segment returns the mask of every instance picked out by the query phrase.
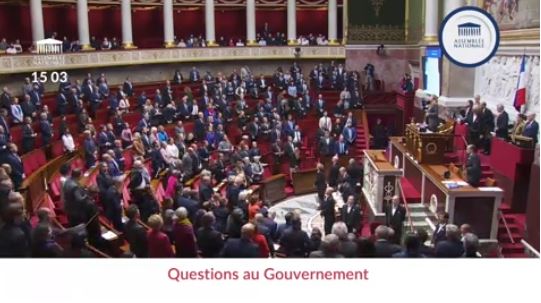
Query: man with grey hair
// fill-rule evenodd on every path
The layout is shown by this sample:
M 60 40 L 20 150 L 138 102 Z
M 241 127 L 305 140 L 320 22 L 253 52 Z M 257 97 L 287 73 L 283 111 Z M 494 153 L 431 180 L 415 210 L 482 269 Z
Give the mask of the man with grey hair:
M 311 258 L 342 258 L 343 256 L 339 253 L 340 245 L 340 240 L 338 236 L 334 234 L 328 234 L 323 238 L 321 242 L 320 249 L 316 251 L 311 252 L 309 256 Z
M 255 258 L 259 257 L 259 251 L 258 247 L 252 240 L 255 234 L 255 225 L 249 223 L 242 226 L 241 231 L 241 238 L 229 238 L 226 242 L 220 256 L 223 258 Z
M 332 229 L 332 234 L 336 235 L 339 239 L 340 243 L 338 252 L 346 258 L 352 258 L 356 257 L 357 251 L 357 245 L 354 241 L 350 240 L 348 232 L 348 228 L 345 223 L 340 221 L 333 224 Z
M 443 258 L 456 258 L 461 257 L 464 253 L 464 248 L 462 243 L 460 240 L 460 230 L 456 225 L 452 224 L 447 224 L 445 228 L 446 236 L 446 240 L 438 242 L 435 248 L 435 253 L 436 257 Z
M 468 258 L 479 258 L 480 256 L 479 251 L 478 253 L 479 244 L 479 240 L 477 236 L 475 234 L 471 233 L 466 233 L 463 238 L 463 243 L 465 252 L 464 253 L 463 257 Z
M 496 110 L 497 112 L 495 133 L 496 137 L 506 140 L 509 138 L 509 117 L 502 104 L 498 104 Z
M 401 246 L 391 243 L 389 240 L 394 233 L 392 229 L 384 225 L 381 225 L 376 228 L 375 233 L 376 241 L 374 245 L 375 247 L 375 256 L 379 258 L 389 258 L 393 256 L 393 254 L 397 253 L 401 251 Z

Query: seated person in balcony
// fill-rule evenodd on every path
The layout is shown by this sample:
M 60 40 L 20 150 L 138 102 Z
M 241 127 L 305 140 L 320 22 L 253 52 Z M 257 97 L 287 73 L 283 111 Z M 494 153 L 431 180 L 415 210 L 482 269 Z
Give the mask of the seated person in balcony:
M 321 139 L 319 143 L 319 153 L 322 155 L 327 156 L 331 156 L 335 153 L 336 149 L 334 139 L 330 137 L 330 133 L 327 131 L 325 131 L 324 135 Z
M 90 40 L 90 45 L 93 49 L 98 50 L 100 50 L 101 44 L 96 38 L 95 36 L 92 36 Z
M 2 38 L 0 41 L 0 51 L 4 51 L 9 47 L 9 43 L 8 45 L 6 38 Z
M 340 135 L 335 145 L 335 154 L 342 155 L 346 155 L 349 153 L 348 148 L 349 148 L 348 143 L 344 140 L 344 136 L 342 135 Z
M 104 37 L 102 42 L 101 45 L 101 50 L 111 50 L 112 46 L 110 41 L 109 41 L 107 37 Z
M 76 40 L 72 42 L 71 43 L 69 51 L 74 52 L 76 52 L 81 51 L 82 47 L 79 40 Z
M 238 39 L 235 45 L 237 47 L 241 47 L 245 46 L 243 42 L 242 43 L 241 39 Z
M 177 47 L 182 48 L 186 48 L 187 46 L 185 41 L 183 41 L 185 40 L 181 38 L 177 45 Z
M 195 68 L 197 67 L 193 66 L 191 71 L 190 72 L 189 76 L 191 83 L 196 82 L 200 80 L 200 76 L 199 71 Z

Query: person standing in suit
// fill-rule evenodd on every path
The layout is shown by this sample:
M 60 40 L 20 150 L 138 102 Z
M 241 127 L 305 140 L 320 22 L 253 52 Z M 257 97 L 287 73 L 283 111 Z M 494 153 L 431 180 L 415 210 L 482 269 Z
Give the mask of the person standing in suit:
M 496 120 L 496 126 L 495 133 L 496 137 L 501 138 L 505 140 L 509 140 L 509 129 L 508 131 L 509 118 L 507 113 L 504 109 L 504 106 L 500 103 L 497 107 L 497 112 L 498 114 Z
M 535 117 L 536 117 L 535 113 L 530 113 L 527 117 L 522 135 L 526 137 L 532 138 L 532 139 L 535 145 L 536 144 L 538 140 L 539 126 L 538 122 L 535 121 Z
M 335 222 L 336 217 L 335 210 L 335 206 L 336 202 L 332 195 L 335 189 L 331 188 L 327 188 L 325 192 L 325 196 L 320 205 L 321 215 L 324 219 L 324 228 L 325 234 L 331 234 L 332 227 Z
M 427 126 L 430 131 L 435 132 L 438 130 L 439 120 L 439 111 L 438 109 L 437 98 L 434 97 L 431 101 L 426 114 L 426 122 L 428 126 Z
M 465 165 L 467 176 L 467 181 L 470 185 L 475 187 L 479 185 L 480 180 L 481 176 L 481 164 L 479 155 L 476 152 L 477 150 L 474 144 L 469 144 L 466 150 L 468 157 Z
M 144 258 L 148 257 L 148 245 L 147 240 L 146 229 L 139 223 L 140 217 L 139 209 L 136 205 L 132 204 L 126 209 L 126 215 L 128 219 L 125 226 L 125 230 L 124 234 L 126 239 L 129 244 L 130 250 L 137 258 Z
M 406 218 L 406 210 L 404 206 L 400 204 L 400 197 L 396 195 L 392 197 L 392 201 L 386 208 L 386 215 L 387 225 L 394 229 L 394 234 L 392 242 L 396 244 L 400 244 L 402 236 L 403 224 Z
M 324 166 L 322 163 L 318 163 L 316 167 L 317 168 L 316 179 L 315 184 L 314 185 L 317 191 L 319 200 L 323 201 L 326 188 L 327 188 L 326 176 L 325 175 Z
M 249 223 L 242 226 L 241 230 L 241 234 L 240 238 L 230 238 L 226 241 L 224 246 L 220 254 L 220 257 L 225 258 L 256 258 L 260 256 L 258 247 L 253 241 L 255 233 L 255 225 Z
M 452 224 L 445 225 L 445 240 L 439 241 L 435 246 L 435 256 L 438 258 L 458 258 L 464 255 L 464 247 L 462 242 L 460 239 L 460 233 L 459 229 L 456 225 Z
M 40 116 L 41 120 L 40 121 L 40 126 L 42 137 L 43 142 L 43 146 L 46 146 L 50 144 L 53 137 L 53 131 L 51 123 L 49 121 L 46 113 L 41 113 Z
M 122 195 L 121 191 L 122 181 L 116 178 L 106 191 L 104 195 L 100 200 L 104 207 L 104 212 L 106 216 L 113 225 L 114 228 L 119 231 L 124 231 L 124 225 L 122 222 Z
M 341 217 L 342 221 L 346 224 L 348 232 L 349 233 L 357 234 L 360 229 L 361 225 L 361 210 L 357 203 L 355 203 L 355 199 L 353 195 L 350 195 L 347 199 L 346 203 L 341 209 Z
M 447 223 L 448 225 L 449 215 L 446 213 L 442 212 L 438 212 L 437 217 L 438 222 L 433 233 L 431 241 L 435 245 L 441 241 L 445 240 L 446 239 L 445 230 Z
M 482 129 L 481 128 L 481 111 L 479 107 L 478 106 L 474 106 L 472 112 L 473 112 L 471 117 L 472 118 L 468 120 L 468 142 L 473 145 L 478 146 L 480 145 L 480 138 Z
M 398 245 L 390 242 L 389 239 L 393 230 L 389 227 L 384 225 L 379 225 L 375 230 L 375 236 L 376 240 L 374 245 L 375 247 L 375 257 L 380 258 L 390 258 L 395 254 L 401 252 L 401 247 Z
M 21 159 L 18 154 L 18 150 L 17 146 L 13 143 L 8 143 L 8 153 L 4 157 L 3 162 L 9 164 L 11 168 L 10 176 L 13 183 L 13 189 L 16 190 L 20 187 L 25 177 L 24 170 L 24 165 Z
M 26 117 L 25 119 L 25 123 L 23 127 L 22 151 L 23 154 L 27 153 L 33 150 L 35 145 L 35 140 L 37 135 L 34 131 L 32 127 L 32 121 L 30 117 Z
M 329 186 L 334 188 L 337 187 L 338 183 L 338 179 L 340 172 L 340 165 L 337 160 L 339 160 L 337 156 L 335 156 L 331 159 L 332 163 L 329 172 L 327 180 L 328 180 Z
M 522 135 L 524 129 L 526 117 L 522 114 L 518 114 L 516 118 L 516 119 L 515 123 L 511 132 L 511 140 L 514 141 L 517 135 Z
M 486 102 L 481 102 L 481 142 L 483 149 L 483 153 L 486 155 L 490 154 L 491 137 L 491 133 L 495 127 L 495 122 L 494 115 L 491 110 L 487 108 Z

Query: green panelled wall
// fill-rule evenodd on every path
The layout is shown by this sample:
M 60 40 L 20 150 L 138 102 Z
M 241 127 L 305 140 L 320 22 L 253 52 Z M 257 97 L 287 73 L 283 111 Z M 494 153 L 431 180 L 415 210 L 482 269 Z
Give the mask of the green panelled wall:
M 406 0 L 348 0 L 348 18 L 349 22 L 348 29 L 348 43 L 377 43 L 388 42 L 403 43 L 405 39 L 405 20 Z
M 416 43 L 423 39 L 424 31 L 424 15 L 423 11 L 424 9 L 424 5 L 423 0 L 407 0 L 406 2 L 408 6 L 408 12 L 406 23 L 407 28 L 406 33 L 406 41 L 409 43 Z

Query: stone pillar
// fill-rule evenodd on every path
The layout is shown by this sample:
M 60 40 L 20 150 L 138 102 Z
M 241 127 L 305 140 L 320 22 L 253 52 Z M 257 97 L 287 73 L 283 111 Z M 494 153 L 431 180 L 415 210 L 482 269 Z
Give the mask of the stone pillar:
M 438 14 L 438 1 L 430 0 L 425 0 L 425 26 L 424 41 L 428 43 L 433 42 L 437 42 L 438 30 L 439 25 Z
M 445 15 L 449 14 L 451 12 L 456 9 L 465 5 L 466 4 L 465 0 L 445 0 L 444 5 L 444 11 Z
M 122 47 L 125 49 L 131 49 L 136 48 L 133 43 L 132 28 L 132 21 L 131 4 L 131 0 L 122 0 L 121 5 L 122 32 Z
M 249 46 L 253 46 L 258 45 L 256 39 L 256 7 L 255 0 L 247 0 L 246 3 L 246 15 L 247 25 L 246 34 L 247 32 L 246 45 Z
M 337 39 L 337 1 L 335 0 L 329 0 L 328 3 L 328 41 L 329 45 L 339 45 L 339 43 Z
M 36 42 L 44 39 L 44 25 L 43 21 L 42 2 L 41 0 L 30 0 L 30 9 L 32 33 L 32 37 L 34 45 L 36 45 Z
M 297 44 L 296 23 L 296 1 L 294 0 L 288 0 L 287 3 L 287 36 L 288 42 L 287 40 L 288 45 L 295 45 Z
M 163 10 L 164 32 L 164 45 L 166 48 L 170 48 L 175 47 L 174 34 L 173 8 L 173 0 L 164 0 L 163 3 Z
M 216 42 L 215 33 L 215 17 L 214 4 L 214 0 L 206 0 L 205 3 L 205 18 L 206 34 L 207 46 L 212 47 L 219 46 Z
M 348 14 L 348 0 L 343 0 L 342 20 L 342 28 L 343 26 L 342 33 L 342 44 L 345 45 L 347 44 L 348 30 L 348 25 L 349 21 Z
M 77 0 L 77 12 L 78 30 L 79 42 L 81 46 L 82 50 L 93 50 L 90 44 L 89 24 L 88 17 L 88 7 L 87 0 Z

